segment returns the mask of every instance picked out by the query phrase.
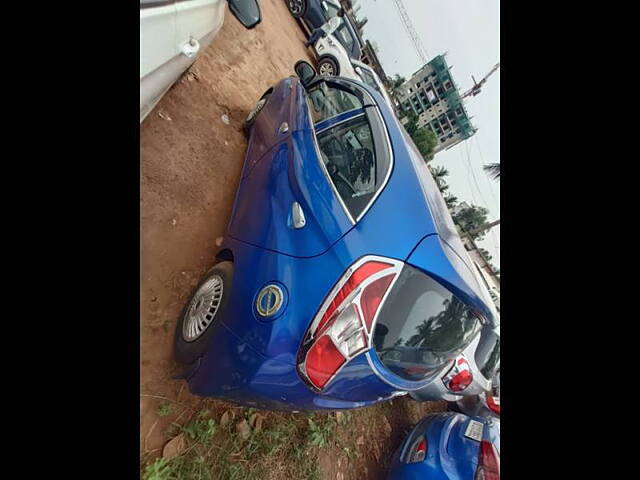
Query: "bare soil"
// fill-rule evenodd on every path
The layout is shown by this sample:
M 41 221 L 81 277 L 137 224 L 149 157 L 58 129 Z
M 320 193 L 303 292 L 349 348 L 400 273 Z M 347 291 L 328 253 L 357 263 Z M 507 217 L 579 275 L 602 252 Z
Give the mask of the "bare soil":
M 182 308 L 201 276 L 213 265 L 217 238 L 224 234 L 238 183 L 247 144 L 241 128 L 242 122 L 253 105 L 270 86 L 293 73 L 293 64 L 300 59 L 314 60 L 311 52 L 304 47 L 305 36 L 302 29 L 289 13 L 283 0 L 260 0 L 263 21 L 253 30 L 245 30 L 227 10 L 224 26 L 212 44 L 164 97 L 140 127 L 141 225 L 141 274 L 140 443 L 142 464 L 159 455 L 171 436 L 171 424 L 184 422 L 206 406 L 219 421 L 223 411 L 233 407 L 222 402 L 191 396 L 184 382 L 171 379 L 180 370 L 172 358 L 173 332 Z M 337 430 L 336 444 L 355 445 L 361 434 L 366 440 L 365 444 L 356 446 L 363 452 L 358 457 L 339 464 L 333 460 L 345 447 L 326 447 L 319 456 L 323 477 L 334 479 L 340 473 L 349 478 L 382 478 L 385 460 L 401 441 L 405 430 L 425 412 L 444 408 L 441 404 L 419 404 L 402 397 L 392 403 L 361 410 L 354 415 L 350 428 Z M 157 410 L 160 405 L 168 402 L 179 406 L 171 415 L 159 416 Z

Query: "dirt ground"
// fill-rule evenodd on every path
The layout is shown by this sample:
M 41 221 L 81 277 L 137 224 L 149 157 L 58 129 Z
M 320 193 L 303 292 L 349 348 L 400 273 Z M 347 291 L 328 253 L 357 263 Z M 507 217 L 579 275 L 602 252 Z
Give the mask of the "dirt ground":
M 141 312 L 140 437 L 142 462 L 159 455 L 169 436 L 170 424 L 183 421 L 185 412 L 196 411 L 204 404 L 218 412 L 227 407 L 221 402 L 200 399 L 189 394 L 184 382 L 170 379 L 179 369 L 172 359 L 173 331 L 180 312 L 200 277 L 213 265 L 217 238 L 223 235 L 232 206 L 246 148 L 246 141 L 240 126 L 247 113 L 267 88 L 284 77 L 293 74 L 293 64 L 300 59 L 313 59 L 310 50 L 304 49 L 305 36 L 302 29 L 291 16 L 282 0 L 260 0 L 263 21 L 253 30 L 245 30 L 227 10 L 224 26 L 212 44 L 165 96 L 142 124 L 140 130 L 141 220 Z M 389 405 L 380 408 L 388 409 L 389 434 L 380 438 L 394 441 L 383 447 L 384 451 L 395 449 L 409 423 L 418 419 L 418 413 L 443 407 L 416 404 L 408 399 L 402 398 Z M 183 406 L 180 415 L 158 416 L 157 407 L 167 400 Z M 326 478 L 336 478 L 338 466 L 328 457 L 324 462 L 321 455 L 321 470 Z M 375 456 L 360 456 L 358 471 L 377 472 Z M 378 478 L 374 472 L 365 478 Z

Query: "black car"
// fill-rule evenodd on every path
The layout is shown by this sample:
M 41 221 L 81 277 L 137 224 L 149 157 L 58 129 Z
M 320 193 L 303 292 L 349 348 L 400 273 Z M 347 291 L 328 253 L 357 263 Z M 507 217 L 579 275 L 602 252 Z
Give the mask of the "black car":
M 329 18 L 336 16 L 342 8 L 337 0 L 286 0 L 288 8 L 294 17 L 301 20 L 310 31 L 317 28 L 327 22 Z M 351 57 L 356 60 L 360 60 L 362 46 L 357 36 L 355 28 L 350 22 L 348 18 L 344 16 L 342 25 L 333 34 L 344 47 Z

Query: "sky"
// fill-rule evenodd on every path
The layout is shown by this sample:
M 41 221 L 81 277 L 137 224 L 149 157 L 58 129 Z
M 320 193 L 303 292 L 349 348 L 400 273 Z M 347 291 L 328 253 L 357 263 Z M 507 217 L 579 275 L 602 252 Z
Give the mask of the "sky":
M 500 59 L 500 2 L 496 0 L 402 0 L 408 14 L 430 60 L 437 55 L 447 52 L 446 60 L 451 69 L 451 74 L 461 91 L 465 91 L 473 85 L 471 74 L 479 81 Z M 488 222 L 500 219 L 500 182 L 489 178 L 481 166 L 500 161 L 500 68 L 487 81 L 478 96 L 465 98 L 465 105 L 472 124 L 479 130 L 474 136 L 450 149 L 437 153 L 430 166 L 446 166 L 450 174 L 446 179 L 451 193 L 463 201 L 488 208 Z M 402 23 L 392 0 L 357 0 L 357 18 L 369 18 L 363 29 L 363 36 L 377 46 L 378 56 L 387 75 L 392 76 L 398 74 L 407 79 L 423 65 Z M 492 263 L 500 269 L 500 225 L 490 230 L 478 244 L 492 255 Z

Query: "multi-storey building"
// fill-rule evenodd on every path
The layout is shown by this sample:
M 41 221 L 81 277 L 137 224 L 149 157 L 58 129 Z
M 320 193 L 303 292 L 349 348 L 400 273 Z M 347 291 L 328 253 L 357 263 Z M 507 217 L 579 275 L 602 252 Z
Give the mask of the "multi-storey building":
M 403 112 L 413 111 L 418 117 L 418 126 L 431 129 L 438 138 L 438 144 L 434 150 L 436 152 L 449 148 L 472 136 L 477 130 L 472 124 L 464 106 L 457 87 L 450 73 L 450 68 L 447 64 L 444 55 L 438 55 L 419 70 L 397 90 L 397 98 Z

